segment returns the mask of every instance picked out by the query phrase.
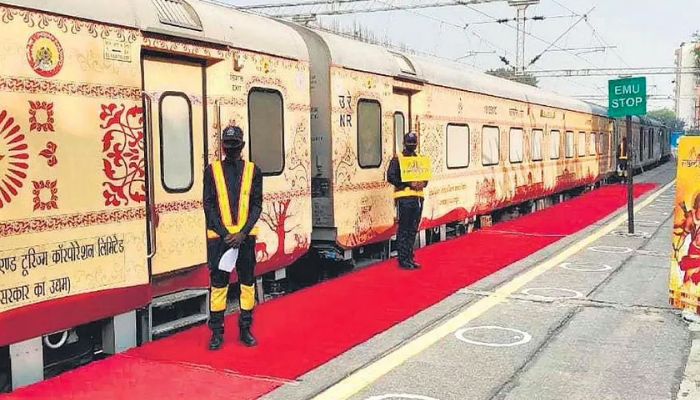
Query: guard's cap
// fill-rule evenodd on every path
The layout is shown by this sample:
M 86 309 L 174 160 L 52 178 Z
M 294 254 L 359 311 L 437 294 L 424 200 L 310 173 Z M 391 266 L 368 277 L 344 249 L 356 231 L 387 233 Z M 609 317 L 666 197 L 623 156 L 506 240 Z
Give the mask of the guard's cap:
M 244 139 L 242 130 L 240 127 L 231 125 L 225 128 L 222 135 L 222 141 L 223 147 L 227 148 L 231 148 L 240 147 L 243 143 Z
M 417 145 L 418 143 L 418 135 L 414 132 L 410 132 L 404 135 L 404 145 Z

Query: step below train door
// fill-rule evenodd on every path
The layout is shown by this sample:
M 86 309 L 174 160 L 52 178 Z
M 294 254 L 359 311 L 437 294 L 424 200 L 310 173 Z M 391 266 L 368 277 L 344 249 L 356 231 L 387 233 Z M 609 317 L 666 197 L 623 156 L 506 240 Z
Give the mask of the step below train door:
M 204 63 L 197 60 L 148 54 L 143 57 L 143 75 L 146 113 L 148 120 L 144 124 L 150 128 L 145 132 L 146 136 L 148 164 L 148 196 L 149 257 L 152 276 L 175 272 L 206 263 L 205 221 L 201 203 L 203 191 L 203 171 L 205 163 L 204 110 Z

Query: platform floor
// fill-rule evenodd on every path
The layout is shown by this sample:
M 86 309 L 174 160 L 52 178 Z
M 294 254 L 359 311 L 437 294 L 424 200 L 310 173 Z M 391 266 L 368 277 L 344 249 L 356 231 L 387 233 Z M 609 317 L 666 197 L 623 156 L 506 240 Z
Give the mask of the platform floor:
M 7 399 L 167 399 L 191 397 L 213 399 L 305 399 L 309 398 L 393 400 L 406 399 L 673 399 L 680 385 L 690 346 L 690 333 L 676 312 L 667 307 L 666 282 L 673 186 L 651 195 L 674 178 L 671 163 L 646 173 L 635 190 L 639 200 L 649 202 L 638 214 L 638 229 L 646 234 L 628 238 L 622 226 L 615 226 L 626 200 L 624 187 L 613 184 L 552 208 L 457 239 L 420 250 L 417 258 L 425 265 L 421 271 L 400 271 L 394 261 L 382 263 L 258 306 L 255 331 L 261 345 L 251 350 L 236 344 L 236 329 L 228 329 L 226 348 L 214 354 L 205 350 L 209 332 L 202 326 L 14 392 Z M 235 315 L 227 323 L 235 328 Z
M 621 399 L 651 400 L 700 399 L 697 383 L 700 378 L 700 352 L 690 356 L 692 339 L 699 338 L 668 304 L 667 286 L 674 197 L 673 170 L 666 166 L 647 172 L 641 179 L 658 183 L 660 188 L 636 213 L 636 236 L 627 235 L 626 212 L 604 219 L 472 285 L 466 287 L 434 306 L 301 378 L 302 384 L 284 386 L 264 396 L 266 400 L 289 399 L 419 400 L 475 399 L 562 400 Z M 351 370 L 343 367 L 357 359 L 370 360 Z

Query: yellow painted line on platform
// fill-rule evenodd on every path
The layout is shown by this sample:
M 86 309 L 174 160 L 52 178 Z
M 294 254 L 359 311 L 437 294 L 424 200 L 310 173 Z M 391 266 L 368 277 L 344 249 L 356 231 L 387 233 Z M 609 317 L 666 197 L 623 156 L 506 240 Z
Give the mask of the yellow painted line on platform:
M 347 399 L 356 394 L 384 375 L 425 350 L 502 302 L 515 292 L 540 275 L 560 264 L 614 230 L 628 219 L 625 214 L 614 219 L 593 233 L 563 250 L 559 253 L 518 276 L 500 287 L 489 296 L 477 302 L 445 322 L 441 325 L 405 344 L 376 361 L 350 375 L 316 396 L 313 400 L 342 400 Z M 634 208 L 636 212 L 647 206 L 675 184 L 674 180 L 648 197 Z

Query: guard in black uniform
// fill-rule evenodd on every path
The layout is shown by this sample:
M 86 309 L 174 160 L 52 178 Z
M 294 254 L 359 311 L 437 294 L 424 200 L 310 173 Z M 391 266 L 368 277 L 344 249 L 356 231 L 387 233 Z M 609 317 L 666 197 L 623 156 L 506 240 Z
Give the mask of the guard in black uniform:
M 623 136 L 617 148 L 618 168 L 618 174 L 621 179 L 626 183 L 627 175 L 628 149 L 627 142 L 627 138 Z
M 418 143 L 417 133 L 411 132 L 404 135 L 404 149 L 401 156 L 392 158 L 387 173 L 387 180 L 395 187 L 394 198 L 396 203 L 398 216 L 397 247 L 399 266 L 404 269 L 417 269 L 421 266 L 414 261 L 414 246 L 422 213 L 424 196 L 423 189 L 427 186 L 427 182 L 403 182 L 401 175 L 399 157 L 417 157 L 416 151 Z
M 255 281 L 254 270 L 256 262 L 255 247 L 257 233 L 255 227 L 262 211 L 263 192 L 262 183 L 262 172 L 252 162 L 241 159 L 241 153 L 245 144 L 242 130 L 235 126 L 229 126 L 223 131 L 222 140 L 225 156 L 224 161 L 217 161 L 207 167 L 204 174 L 204 190 L 203 203 L 205 212 L 207 229 L 207 248 L 211 285 L 209 326 L 212 332 L 209 348 L 216 351 L 223 345 L 224 323 L 224 313 L 226 309 L 230 273 L 219 268 L 220 261 L 225 252 L 233 248 L 239 251 L 235 266 L 240 287 L 240 313 L 239 320 L 240 340 L 247 346 L 253 346 L 257 344 L 250 331 L 255 303 Z

